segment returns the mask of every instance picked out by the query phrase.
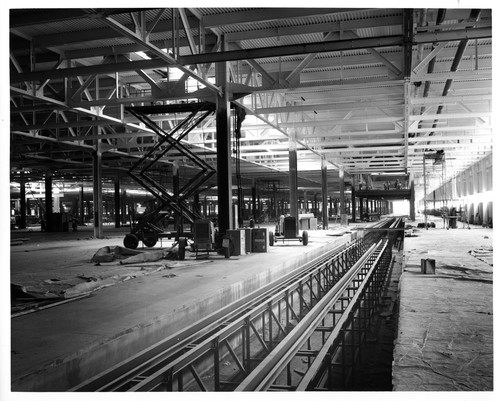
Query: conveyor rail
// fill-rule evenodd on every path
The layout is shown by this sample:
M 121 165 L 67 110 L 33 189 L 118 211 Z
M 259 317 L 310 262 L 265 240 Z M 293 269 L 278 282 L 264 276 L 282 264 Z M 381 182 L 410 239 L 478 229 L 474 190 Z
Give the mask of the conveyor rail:
M 278 280 L 273 282 L 208 316 L 204 319 L 182 330 L 171 335 L 141 352 L 128 358 L 122 362 L 109 368 L 97 375 L 83 382 L 68 391 L 125 391 L 133 378 L 145 375 L 147 371 L 152 370 L 172 360 L 194 344 L 201 342 L 207 337 L 240 316 L 254 305 L 263 302 L 270 297 L 280 288 L 288 286 L 290 282 L 296 281 L 320 264 L 335 257 L 339 259 L 340 265 L 347 266 L 351 264 L 366 246 L 365 241 L 358 239 L 349 244 L 337 246 L 325 254 L 296 269 Z
M 387 252 L 390 252 L 390 239 L 379 241 L 377 246 L 373 245 L 373 236 L 367 236 L 346 246 L 340 246 L 257 291 L 156 344 L 136 355 L 73 388 L 69 391 L 183 391 L 187 390 L 218 391 L 229 391 L 241 389 L 252 389 L 256 382 L 249 387 L 245 387 L 254 375 L 263 375 L 266 370 L 259 364 L 281 350 L 294 349 L 296 327 L 308 327 L 310 319 L 322 321 L 317 317 L 311 318 L 309 313 L 322 310 L 328 305 L 330 312 L 320 312 L 337 316 L 340 310 L 349 314 L 349 300 L 356 302 L 354 295 L 367 276 L 375 274 L 378 278 L 381 273 L 373 273 L 369 267 L 378 263 L 378 255 L 384 254 L 383 259 L 387 265 Z M 272 374 L 264 384 L 258 384 L 255 389 L 281 389 L 279 385 L 271 381 Z M 331 329 L 323 323 L 313 330 L 321 334 L 324 344 Z M 298 349 L 298 354 L 313 358 L 322 351 Z M 384 227 L 395 228 L 401 222 L 391 219 L 379 224 Z M 230 361 L 232 368 L 229 374 L 224 367 L 223 360 Z M 293 390 L 297 385 L 291 382 L 282 388 Z M 334 298 L 335 309 L 330 308 Z M 269 366 L 279 366 L 274 361 Z M 389 230 L 387 238 L 394 234 Z M 292 377 L 288 365 L 288 377 Z M 383 242 L 386 248 L 380 250 Z
M 272 389 L 278 376 L 287 368 L 294 358 L 306 355 L 315 359 L 306 372 L 303 372 L 303 376 L 299 383 L 292 386 L 292 383 L 278 385 L 278 388 L 298 391 L 307 389 L 322 367 L 326 367 L 324 361 L 334 341 L 338 339 L 345 326 L 346 321 L 353 312 L 362 292 L 366 288 L 369 281 L 376 273 L 376 269 L 381 262 L 386 262 L 388 244 L 388 240 L 382 240 L 377 244 L 372 246 L 339 281 L 326 296 L 321 299 L 310 312 L 278 346 L 263 361 L 236 389 L 236 391 L 266 391 Z M 329 319 L 333 320 L 330 333 L 321 348 L 312 349 L 307 344 L 313 334 L 323 331 Z M 304 345 L 309 349 L 303 349 Z

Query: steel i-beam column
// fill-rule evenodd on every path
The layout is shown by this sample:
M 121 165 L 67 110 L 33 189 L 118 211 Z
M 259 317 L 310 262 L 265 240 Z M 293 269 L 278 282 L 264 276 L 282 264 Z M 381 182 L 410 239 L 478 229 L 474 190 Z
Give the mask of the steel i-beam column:
M 222 88 L 222 94 L 217 93 L 216 100 L 216 127 L 217 137 L 216 141 L 217 147 L 217 181 L 218 203 L 218 218 L 219 232 L 224 235 L 228 229 L 232 229 L 233 214 L 232 201 L 231 146 L 230 123 L 230 116 L 229 93 L 227 89 L 227 83 L 229 74 L 227 62 L 215 62 L 216 85 Z M 225 39 L 222 35 L 222 51 L 226 51 Z
M 355 222 L 356 220 L 356 192 L 354 186 L 353 185 L 351 191 L 352 191 L 351 195 L 352 205 L 352 221 Z M 362 207 L 361 205 L 360 207 L 360 219 L 362 219 Z M 360 201 L 362 206 L 362 200 L 360 197 Z
M 344 180 L 344 173 L 343 169 L 339 169 L 339 181 L 340 201 L 340 209 L 341 223 L 342 221 L 342 217 L 345 213 L 345 207 Z M 353 194 L 354 192 L 354 185 L 352 188 Z M 355 221 L 354 219 L 353 222 Z
M 26 188 L 25 175 L 24 171 L 21 171 L 20 174 L 20 227 L 18 228 L 26 228 Z
M 84 218 L 85 214 L 85 210 L 84 193 L 84 187 L 83 183 L 82 183 L 80 191 L 80 224 L 83 226 L 85 222 Z
M 252 214 L 254 222 L 257 220 L 257 189 L 255 180 L 253 181 L 252 190 Z
M 45 177 L 45 231 L 52 232 L 52 209 L 53 205 L 52 190 L 52 172 L 47 169 Z
M 324 157 L 322 159 L 322 211 L 323 227 L 324 231 L 328 229 L 328 214 L 329 216 L 328 209 L 328 184 L 327 167 L 327 163 Z
M 115 221 L 115 228 L 120 228 L 121 224 L 121 213 L 120 184 L 118 176 L 115 180 L 114 185 L 114 199 Z
M 175 199 L 179 199 L 180 186 L 179 165 L 179 161 L 174 161 L 173 166 L 172 175 L 173 185 L 173 194 Z M 174 229 L 181 233 L 183 232 L 183 227 L 182 216 L 178 212 L 174 211 L 174 220 L 175 224 Z
M 97 139 L 95 144 L 96 149 L 93 153 L 93 194 L 94 228 L 94 238 L 103 238 L 102 213 L 102 159 L 101 140 Z M 100 127 L 98 127 L 98 131 L 100 131 Z
M 410 176 L 410 220 L 414 222 L 415 220 L 415 197 L 414 180 L 413 173 L 411 173 Z
M 127 212 L 126 208 L 127 202 L 126 197 L 127 199 L 127 193 L 124 189 L 121 195 L 121 215 L 122 219 L 121 222 L 122 224 L 126 224 L 127 220 Z
M 297 152 L 296 133 L 294 129 L 289 137 L 289 170 L 290 210 L 290 216 L 295 218 L 297 223 L 296 230 L 298 230 L 298 216 L 297 193 L 298 189 L 297 166 Z M 304 196 L 304 202 L 306 202 L 306 198 Z

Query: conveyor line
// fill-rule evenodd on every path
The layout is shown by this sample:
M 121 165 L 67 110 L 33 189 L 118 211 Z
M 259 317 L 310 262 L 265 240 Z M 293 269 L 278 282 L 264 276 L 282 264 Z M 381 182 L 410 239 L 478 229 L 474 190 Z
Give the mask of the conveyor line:
M 379 239 L 383 232 L 377 230 L 350 244 L 337 247 L 293 272 L 232 304 L 201 321 L 171 336 L 136 355 L 75 387 L 69 391 L 218 391 L 277 389 L 281 387 L 273 382 L 276 377 L 291 360 L 294 351 L 309 358 L 327 352 L 322 349 L 315 351 L 299 349 L 310 331 L 322 331 L 323 344 L 332 341 L 325 324 L 325 316 L 334 315 L 330 330 L 337 330 L 335 320 L 339 309 L 344 313 L 351 304 L 345 300 L 356 302 L 355 293 L 367 276 L 374 274 L 368 266 L 376 265 L 380 255 L 385 254 L 383 263 L 387 263 L 387 252 L 391 241 Z M 395 228 L 402 223 L 398 220 L 390 219 L 376 224 L 379 227 Z M 282 389 L 294 390 L 297 385 L 289 381 Z M 229 373 L 225 368 L 223 361 L 233 367 Z M 392 230 L 386 237 L 394 235 Z M 372 244 L 377 239 L 377 245 Z

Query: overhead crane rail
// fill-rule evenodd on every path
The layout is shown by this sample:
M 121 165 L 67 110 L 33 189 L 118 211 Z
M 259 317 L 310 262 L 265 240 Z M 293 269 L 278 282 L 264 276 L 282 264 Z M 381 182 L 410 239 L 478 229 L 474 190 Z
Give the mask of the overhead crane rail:
M 260 364 L 277 354 L 277 350 L 298 348 L 292 344 L 297 340 L 298 327 L 309 326 L 311 320 L 322 322 L 315 331 L 323 334 L 322 346 L 332 335 L 326 335 L 327 330 L 338 330 L 337 323 L 352 324 L 353 320 L 343 315 L 352 316 L 353 302 L 359 307 L 361 301 L 365 325 L 373 308 L 376 294 L 380 289 L 384 273 L 391 258 L 390 237 L 394 234 L 389 233 L 375 245 L 370 237 L 356 240 L 345 246 L 340 246 L 280 279 L 215 313 L 203 320 L 175 334 L 117 365 L 75 387 L 69 391 L 224 391 L 251 389 L 246 387 L 249 382 L 255 383 L 254 372 L 267 370 Z M 268 378 L 268 389 L 295 389 L 291 364 L 284 368 L 289 379 L 284 385 L 278 385 Z M 299 349 L 298 354 L 313 358 L 322 351 Z M 333 316 L 334 322 L 327 324 L 324 316 Z M 392 219 L 381 224 L 388 226 L 394 224 Z M 300 333 L 299 338 L 304 341 L 304 336 Z M 285 366 L 285 361 L 281 360 L 280 365 Z

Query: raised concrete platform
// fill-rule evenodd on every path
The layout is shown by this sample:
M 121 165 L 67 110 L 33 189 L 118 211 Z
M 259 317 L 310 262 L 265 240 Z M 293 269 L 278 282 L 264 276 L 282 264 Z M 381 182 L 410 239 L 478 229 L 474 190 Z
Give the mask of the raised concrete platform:
M 337 226 L 327 231 L 309 231 L 309 246 L 303 246 L 298 240 L 269 247 L 267 253 L 254 253 L 226 259 L 214 253 L 208 260 L 199 261 L 189 257 L 183 262 L 165 260 L 159 263 L 159 269 L 152 269 L 146 274 L 139 267 L 121 266 L 116 262 L 96 266 L 88 260 L 102 246 L 121 245 L 125 230 L 105 230 L 106 240 L 93 239 L 91 231 L 85 232 L 52 234 L 23 232 L 15 235 L 31 238 L 22 245 L 11 247 L 11 281 L 21 284 L 33 284 L 48 279 L 68 280 L 77 275 L 116 278 L 114 285 L 96 291 L 89 297 L 11 319 L 11 391 L 64 391 L 169 335 L 298 267 L 336 245 L 350 241 L 357 234 L 345 233 L 348 229 Z M 126 281 L 119 279 L 125 275 L 130 278 Z
M 415 236 L 405 238 L 405 260 L 400 285 L 400 313 L 397 336 L 395 342 L 393 372 L 393 390 L 401 391 L 493 391 L 493 258 L 487 251 L 493 244 L 493 230 L 476 226 L 466 229 L 459 223 L 460 228 L 447 230 L 442 228 L 442 220 L 435 219 L 437 229 L 420 229 Z M 435 259 L 435 274 L 422 274 L 421 269 L 421 259 Z

